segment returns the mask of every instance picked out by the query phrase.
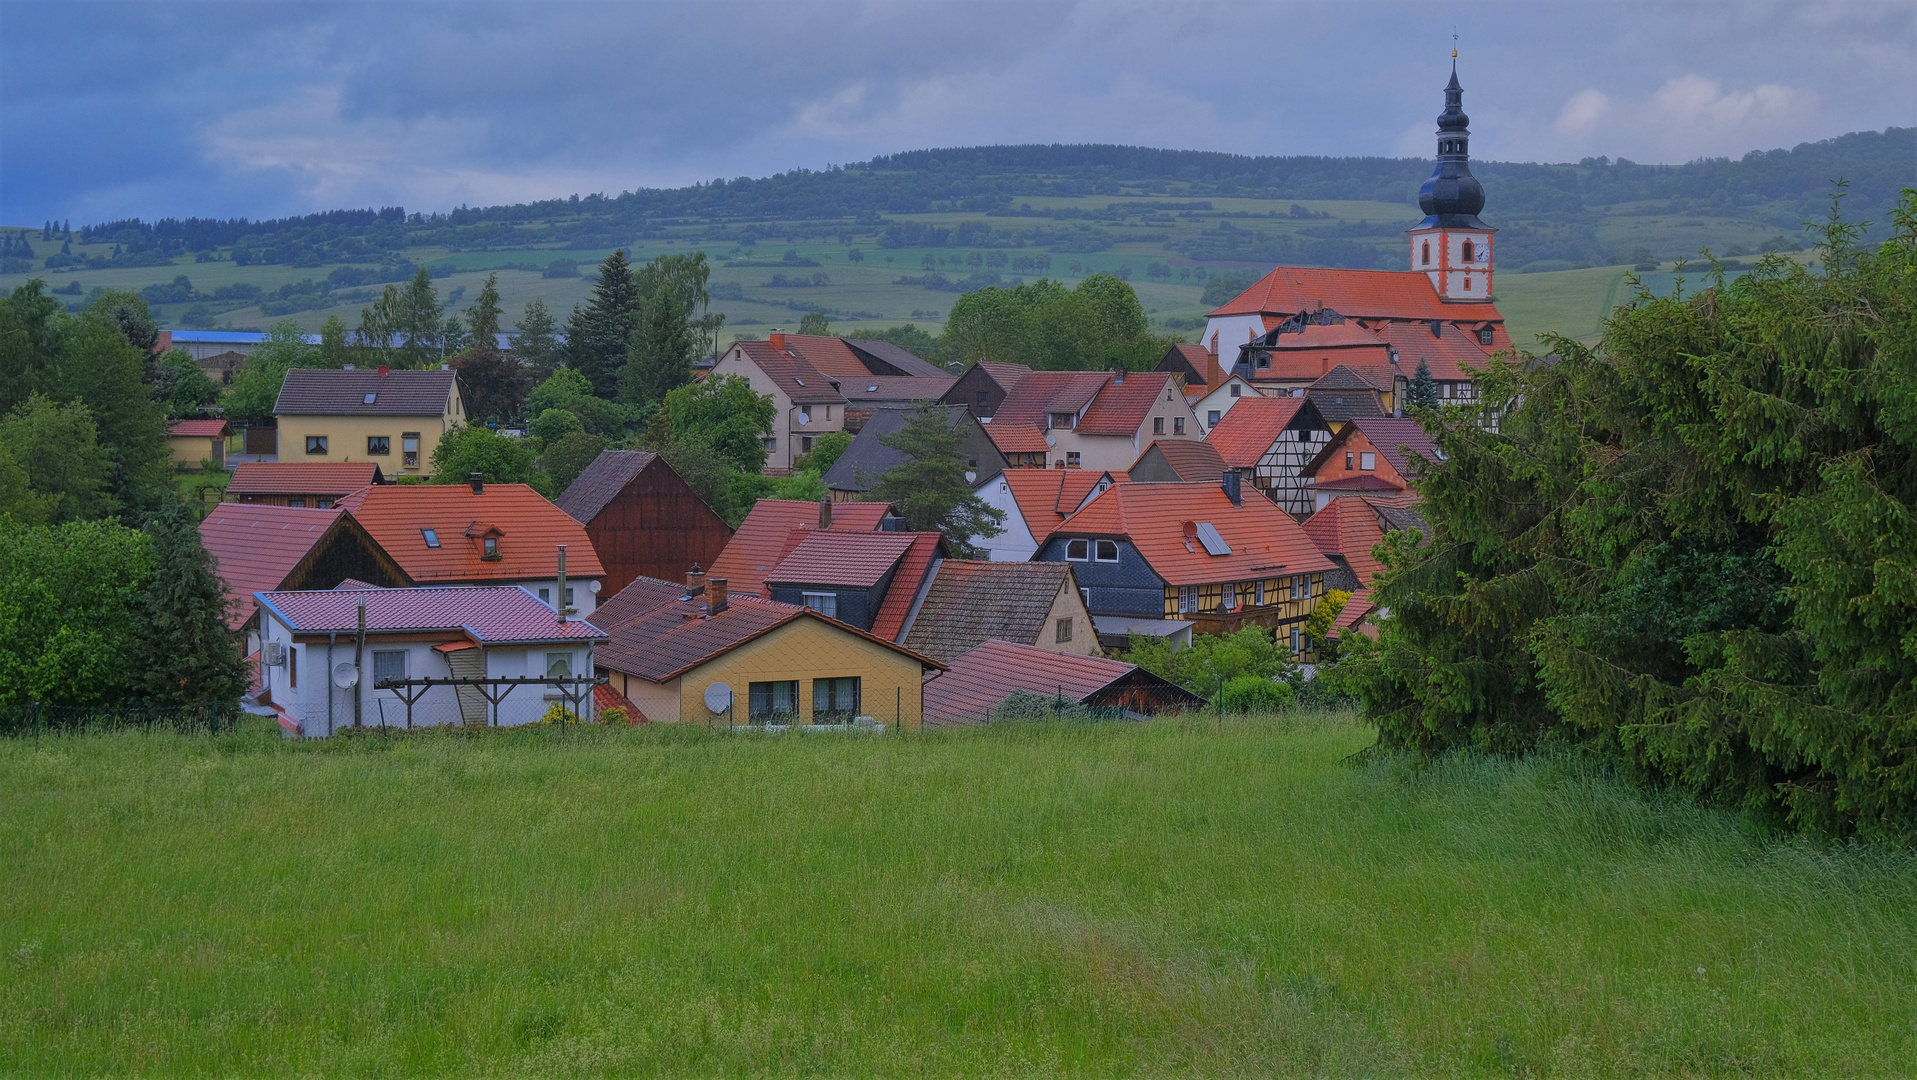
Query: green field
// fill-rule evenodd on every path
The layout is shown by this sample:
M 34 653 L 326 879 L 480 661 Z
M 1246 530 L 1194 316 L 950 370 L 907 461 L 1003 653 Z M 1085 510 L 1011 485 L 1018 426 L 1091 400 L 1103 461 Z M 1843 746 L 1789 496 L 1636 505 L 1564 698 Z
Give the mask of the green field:
M 1885 1076 L 1917 1073 L 1917 862 L 1906 855 L 1770 837 L 1732 814 L 1650 799 L 1566 759 L 1351 762 L 1373 733 L 1343 716 L 1304 717 L 1081 727 L 1016 726 L 915 737 L 725 737 L 698 729 L 572 730 L 287 744 L 261 730 L 215 739 L 130 734 L 0 741 L 0 1073 L 12 1075 L 952 1074 Z

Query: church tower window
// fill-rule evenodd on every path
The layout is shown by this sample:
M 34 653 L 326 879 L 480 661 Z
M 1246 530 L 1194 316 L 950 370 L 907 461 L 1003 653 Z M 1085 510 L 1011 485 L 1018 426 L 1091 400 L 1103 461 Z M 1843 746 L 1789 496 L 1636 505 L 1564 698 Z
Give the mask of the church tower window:
M 1473 241 L 1468 239 L 1464 241 L 1462 249 L 1462 258 L 1465 263 L 1475 262 L 1475 247 Z
M 1430 244 L 1427 239 L 1422 246 L 1422 264 L 1429 265 L 1431 261 L 1431 255 Z

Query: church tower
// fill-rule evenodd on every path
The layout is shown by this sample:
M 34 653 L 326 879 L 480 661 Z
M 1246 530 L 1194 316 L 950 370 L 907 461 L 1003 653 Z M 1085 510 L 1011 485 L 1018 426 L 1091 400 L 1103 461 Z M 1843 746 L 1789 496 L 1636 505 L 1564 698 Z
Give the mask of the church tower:
M 1468 164 L 1468 117 L 1462 110 L 1462 88 L 1457 78 L 1455 49 L 1452 76 L 1445 90 L 1445 109 L 1438 119 L 1438 150 L 1436 168 L 1420 189 L 1419 204 L 1426 217 L 1409 232 L 1411 270 L 1425 272 L 1442 300 L 1483 303 L 1492 297 L 1492 230 L 1477 217 L 1485 203 L 1483 188 L 1471 173 Z

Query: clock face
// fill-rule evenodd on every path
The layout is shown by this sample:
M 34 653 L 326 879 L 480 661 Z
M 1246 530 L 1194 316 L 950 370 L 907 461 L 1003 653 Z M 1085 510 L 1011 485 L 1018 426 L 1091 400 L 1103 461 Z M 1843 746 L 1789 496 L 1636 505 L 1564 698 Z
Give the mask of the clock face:
M 710 711 L 715 714 L 726 712 L 730 707 L 734 696 L 728 685 L 722 682 L 715 682 L 706 688 L 703 695 L 704 702 Z

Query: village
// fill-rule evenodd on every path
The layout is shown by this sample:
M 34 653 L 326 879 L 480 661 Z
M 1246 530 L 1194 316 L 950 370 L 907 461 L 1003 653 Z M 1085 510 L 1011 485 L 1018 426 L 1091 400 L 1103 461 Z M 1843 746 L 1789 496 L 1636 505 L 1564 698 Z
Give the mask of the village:
M 830 495 L 816 503 L 764 497 L 731 529 L 656 452 L 603 449 L 556 498 L 479 473 L 431 484 L 435 446 L 468 419 L 453 370 L 302 369 L 289 372 L 274 407 L 273 452 L 245 454 L 199 532 L 225 586 L 254 681 L 246 703 L 301 738 L 375 727 L 514 726 L 552 720 L 884 731 L 982 723 L 1017 693 L 1139 717 L 1203 706 L 1206 698 L 1122 658 L 1139 639 L 1186 649 L 1195 637 L 1259 628 L 1307 672 L 1342 634 L 1376 634 L 1370 588 L 1386 533 L 1423 534 L 1416 480 L 1439 456 L 1418 416 L 1476 401 L 1475 374 L 1512 345 L 1493 297 L 1493 234 L 1470 166 L 1456 73 L 1440 121 L 1439 154 L 1402 272 L 1279 266 L 1212 314 L 1201 343 L 1173 345 L 1151 370 L 1059 371 L 996 359 L 949 371 L 890 342 L 782 332 L 734 343 L 693 378 L 739 377 L 772 406 L 763 439 L 767 475 L 785 475 L 833 432 L 853 437 L 823 478 Z M 868 491 L 906 456 L 883 438 L 931 409 L 954 431 L 972 496 L 999 513 L 997 530 L 964 545 L 910 523 Z M 180 462 L 225 461 L 228 423 L 192 418 L 171 427 Z M 176 332 L 161 347 L 218 345 Z

